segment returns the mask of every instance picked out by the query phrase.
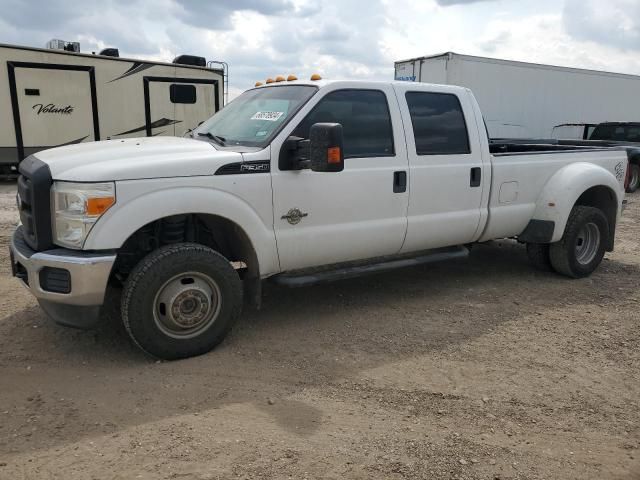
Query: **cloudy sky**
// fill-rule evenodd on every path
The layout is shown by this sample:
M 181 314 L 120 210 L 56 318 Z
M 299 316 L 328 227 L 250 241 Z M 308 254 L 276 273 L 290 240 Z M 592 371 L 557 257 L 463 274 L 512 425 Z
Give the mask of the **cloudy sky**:
M 230 63 L 231 92 L 233 96 L 268 76 L 293 73 L 306 76 L 315 71 L 332 78 L 393 79 L 393 61 L 448 51 L 485 56 L 640 74 L 640 0 L 415 0 L 83 0 L 0 0 L 0 42 L 41 47 L 51 38 L 80 41 L 83 53 L 114 46 L 119 48 L 122 56 L 170 61 L 176 54 L 189 53 Z

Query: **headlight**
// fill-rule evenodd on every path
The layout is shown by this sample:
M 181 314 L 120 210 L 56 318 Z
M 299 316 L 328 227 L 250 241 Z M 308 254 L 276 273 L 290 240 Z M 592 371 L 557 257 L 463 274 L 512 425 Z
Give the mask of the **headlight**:
M 54 243 L 71 248 L 82 248 L 85 240 L 92 227 L 99 218 L 105 212 L 114 204 L 116 200 L 114 183 L 88 183 L 54 182 L 52 189 L 54 219 L 53 220 Z

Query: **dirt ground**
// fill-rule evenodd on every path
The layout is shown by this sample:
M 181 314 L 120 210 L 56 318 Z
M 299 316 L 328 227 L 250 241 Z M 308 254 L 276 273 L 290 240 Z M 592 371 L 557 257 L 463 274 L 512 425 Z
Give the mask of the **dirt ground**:
M 640 479 L 640 292 L 640 194 L 632 196 L 619 229 L 617 248 L 590 279 L 574 280 L 533 270 L 527 263 L 523 247 L 508 241 L 475 247 L 469 260 L 420 267 L 318 287 L 293 290 L 268 286 L 262 311 L 247 311 L 231 335 L 214 353 L 173 363 L 158 363 L 137 352 L 116 320 L 107 320 L 98 331 L 81 332 L 49 323 L 29 294 L 11 276 L 6 244 L 16 219 L 14 186 L 5 184 L 0 191 L 0 479 L 225 479 L 229 478 L 522 479 Z M 110 308 L 117 309 L 117 292 L 111 292 Z

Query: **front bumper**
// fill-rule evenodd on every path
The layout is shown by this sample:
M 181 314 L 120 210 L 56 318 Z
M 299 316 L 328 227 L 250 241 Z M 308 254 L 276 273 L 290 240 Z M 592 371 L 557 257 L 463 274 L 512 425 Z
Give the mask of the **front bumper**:
M 60 248 L 39 252 L 34 251 L 26 244 L 22 231 L 22 227 L 18 227 L 12 237 L 10 248 L 13 275 L 21 280 L 23 284 L 38 300 L 42 307 L 56 322 L 75 327 L 92 327 L 98 320 L 99 308 L 103 303 L 108 280 L 116 257 L 115 253 L 102 253 L 78 251 Z

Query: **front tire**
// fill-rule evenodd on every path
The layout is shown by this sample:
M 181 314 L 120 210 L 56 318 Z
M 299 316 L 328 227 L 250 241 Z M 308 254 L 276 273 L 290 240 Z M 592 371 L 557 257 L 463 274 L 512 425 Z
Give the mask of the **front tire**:
M 629 164 L 630 174 L 629 183 L 626 190 L 627 193 L 632 193 L 636 191 L 640 186 L 640 165 L 633 163 Z
M 609 227 L 607 219 L 603 212 L 597 208 L 582 206 L 575 206 L 571 212 L 562 238 L 559 242 L 551 244 L 549 253 L 552 266 L 556 272 L 574 278 L 580 278 L 588 276 L 596 269 L 601 262 L 604 255 L 606 246 L 609 242 Z
M 124 324 L 133 341 L 146 353 L 159 358 L 169 360 L 190 357 L 206 353 L 222 341 L 240 315 L 242 304 L 242 286 L 238 275 L 225 257 L 210 248 L 199 244 L 181 243 L 163 247 L 151 253 L 141 260 L 131 273 L 124 286 L 122 297 L 122 316 Z

